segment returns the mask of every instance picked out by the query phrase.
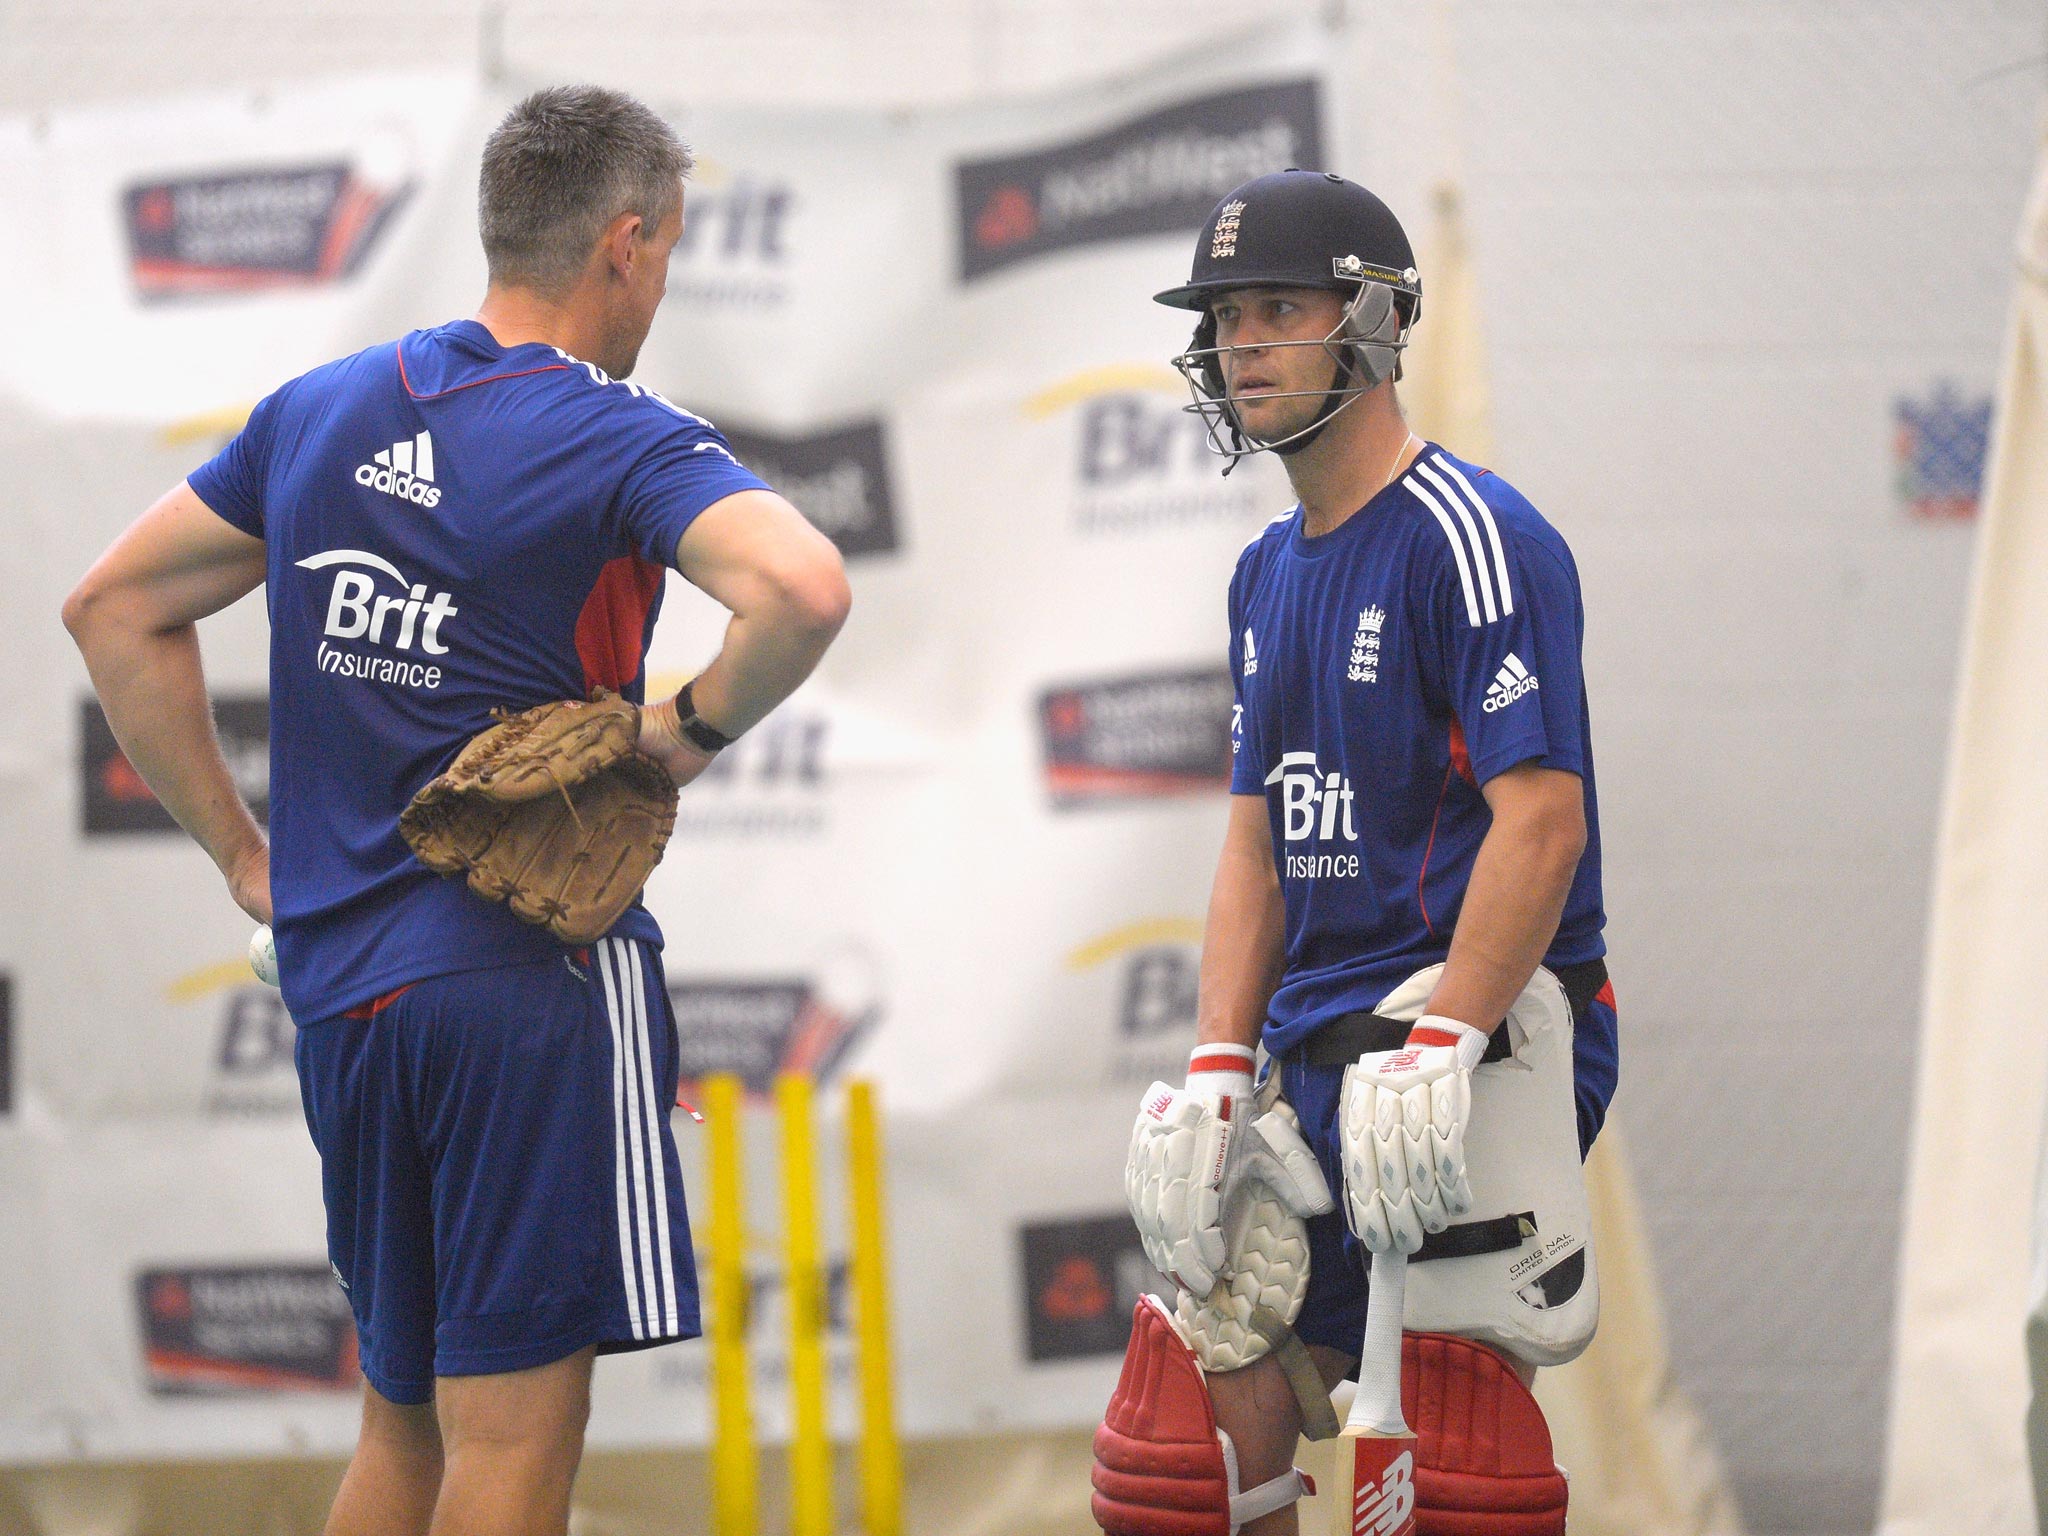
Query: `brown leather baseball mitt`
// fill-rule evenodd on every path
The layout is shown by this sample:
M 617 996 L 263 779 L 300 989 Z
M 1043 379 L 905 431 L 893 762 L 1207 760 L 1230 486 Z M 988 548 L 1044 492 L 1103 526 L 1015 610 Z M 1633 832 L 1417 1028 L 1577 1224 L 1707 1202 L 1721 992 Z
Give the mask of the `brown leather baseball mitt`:
M 400 818 L 400 831 L 420 861 L 442 875 L 466 874 L 469 887 L 486 900 L 505 901 L 516 916 L 547 928 L 566 944 L 585 945 L 602 936 L 635 899 L 664 852 L 677 814 L 678 790 L 664 767 L 638 751 L 639 707 L 600 688 L 589 701 L 556 701 L 517 713 L 497 712 L 500 722 L 472 739 L 443 773 L 420 790 Z

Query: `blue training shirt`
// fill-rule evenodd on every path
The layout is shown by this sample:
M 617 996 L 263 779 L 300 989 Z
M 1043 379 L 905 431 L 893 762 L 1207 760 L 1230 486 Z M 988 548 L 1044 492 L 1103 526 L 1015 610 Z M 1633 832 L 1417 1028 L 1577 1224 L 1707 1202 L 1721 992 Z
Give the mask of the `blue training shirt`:
M 1445 959 L 1476 855 L 1492 819 L 1480 787 L 1506 769 L 1528 761 L 1581 776 L 1588 841 L 1545 963 L 1555 968 L 1604 955 L 1599 842 L 1589 718 L 1581 670 L 1583 611 L 1576 568 L 1563 538 L 1506 482 L 1429 444 L 1410 469 L 1329 534 L 1306 537 L 1300 507 L 1272 522 L 1241 554 L 1230 588 L 1231 664 L 1237 691 L 1232 792 L 1265 796 L 1285 909 L 1285 967 L 1263 1035 L 1270 1052 L 1286 1051 L 1334 1016 L 1370 1009 L 1410 973 Z
M 479 322 L 457 321 L 335 361 L 287 383 L 260 403 L 239 435 L 188 479 L 193 491 L 228 523 L 266 541 L 271 648 L 271 881 L 283 1001 L 302 1022 L 333 1016 L 424 976 L 544 959 L 562 948 L 550 934 L 420 865 L 398 832 L 398 815 L 500 707 L 514 711 L 604 686 L 641 701 L 645 652 L 680 535 L 705 508 L 736 492 L 764 488 L 708 422 L 546 344 L 501 347 Z M 637 901 L 611 933 L 660 944 L 660 928 Z

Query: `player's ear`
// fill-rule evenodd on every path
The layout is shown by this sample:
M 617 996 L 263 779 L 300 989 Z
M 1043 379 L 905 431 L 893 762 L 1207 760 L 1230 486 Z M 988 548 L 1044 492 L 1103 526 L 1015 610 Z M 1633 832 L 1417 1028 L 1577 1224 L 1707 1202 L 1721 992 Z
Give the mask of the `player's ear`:
M 637 213 L 628 212 L 618 215 L 606 228 L 601 247 L 611 271 L 621 278 L 630 278 L 636 259 L 645 259 L 645 254 L 639 248 L 643 235 L 643 218 Z

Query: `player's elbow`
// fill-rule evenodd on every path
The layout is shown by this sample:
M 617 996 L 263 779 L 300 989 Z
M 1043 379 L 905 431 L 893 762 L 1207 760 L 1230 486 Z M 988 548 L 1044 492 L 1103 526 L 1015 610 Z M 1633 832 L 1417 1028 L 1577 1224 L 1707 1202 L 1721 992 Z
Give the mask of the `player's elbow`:
M 783 623 L 825 645 L 842 629 L 851 608 L 851 592 L 842 559 L 836 547 L 821 535 L 780 562 L 767 575 L 773 591 L 775 605 Z
M 103 627 L 110 607 L 108 587 L 95 570 L 87 573 L 65 598 L 61 610 L 62 623 L 81 650 L 87 649 L 92 640 Z
M 1587 846 L 1588 832 L 1582 798 L 1575 796 L 1565 797 L 1545 806 L 1533 820 L 1532 832 L 1540 842 L 1547 862 L 1567 874 L 1575 870 Z
M 1576 775 L 1559 772 L 1528 772 L 1502 786 L 1493 803 L 1495 824 L 1519 850 L 1527 869 L 1568 877 L 1576 868 L 1588 841 L 1582 782 Z
M 1585 849 L 1588 837 L 1583 778 L 1573 772 L 1524 763 L 1489 780 L 1484 790 L 1496 828 L 1525 850 L 1537 851 L 1574 866 Z

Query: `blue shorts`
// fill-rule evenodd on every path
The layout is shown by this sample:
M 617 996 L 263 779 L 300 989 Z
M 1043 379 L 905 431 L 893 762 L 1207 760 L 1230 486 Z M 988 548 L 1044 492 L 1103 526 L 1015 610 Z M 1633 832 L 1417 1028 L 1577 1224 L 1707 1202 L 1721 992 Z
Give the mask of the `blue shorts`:
M 308 1124 L 321 1159 L 330 1261 L 352 1304 L 364 1373 L 378 1393 L 401 1405 L 431 1401 L 436 1377 L 508 1372 L 549 1363 L 593 1344 L 603 1354 L 695 1337 L 700 1328 L 693 1256 L 670 1116 L 677 1079 L 677 1033 L 657 952 L 641 942 L 609 939 L 546 961 L 428 978 L 363 1008 L 299 1028 L 295 1054 Z
M 1310 1280 L 1295 1330 L 1304 1343 L 1337 1349 L 1355 1364 L 1362 1344 L 1368 1293 L 1367 1253 L 1348 1229 L 1344 1212 L 1337 1122 L 1344 1067 L 1311 1065 L 1285 1055 L 1272 1069 L 1281 1073 L 1282 1095 L 1299 1115 L 1303 1131 L 1333 1192 L 1340 1192 L 1337 1210 L 1306 1221 L 1310 1251 Z M 1592 996 L 1573 995 L 1575 1087 L 1582 1157 L 1587 1153 L 1603 1122 L 1618 1078 L 1618 1022 L 1613 991 L 1601 966 Z

